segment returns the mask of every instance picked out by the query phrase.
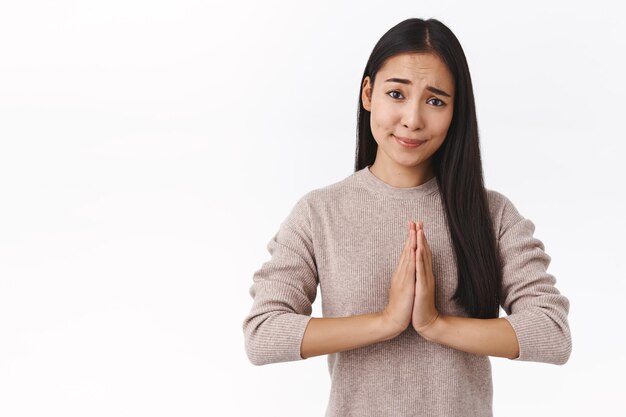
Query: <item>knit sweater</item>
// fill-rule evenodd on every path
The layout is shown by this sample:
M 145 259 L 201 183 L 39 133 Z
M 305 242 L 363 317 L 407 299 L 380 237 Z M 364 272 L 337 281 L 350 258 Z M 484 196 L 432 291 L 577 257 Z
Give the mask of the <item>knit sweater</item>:
M 457 285 L 457 271 L 455 258 L 436 177 L 418 186 L 406 188 L 394 187 L 377 177 L 366 167 L 335 183 L 310 191 L 300 198 L 267 245 L 271 258 L 255 272 L 249 292 L 253 299 L 251 310 L 243 322 L 246 354 L 253 365 L 302 360 L 300 353 L 301 344 L 319 288 L 321 292 L 323 317 L 341 317 L 380 312 L 386 307 L 392 275 L 396 269 L 407 234 L 407 220 L 423 221 L 425 235 L 432 252 L 436 307 L 442 315 L 468 316 L 452 298 Z M 446 417 L 464 416 L 481 417 L 492 416 L 492 377 L 489 357 L 466 352 L 426 340 L 410 327 L 393 339 L 350 350 L 326 355 L 332 385 L 325 417 L 441 416 Z M 512 360 L 564 364 L 571 354 L 571 340 L 568 322 L 569 300 L 555 288 L 556 277 L 546 271 L 551 260 L 541 241 L 534 237 L 535 223 L 521 215 L 509 199 L 499 192 L 487 189 L 489 210 L 503 263 L 501 306 L 517 337 L 519 344 L 519 357 Z

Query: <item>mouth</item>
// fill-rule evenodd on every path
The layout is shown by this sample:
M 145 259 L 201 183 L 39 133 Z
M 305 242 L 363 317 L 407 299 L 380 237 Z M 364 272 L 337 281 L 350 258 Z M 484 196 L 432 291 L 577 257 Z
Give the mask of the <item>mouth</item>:
M 396 140 L 397 141 L 402 145 L 406 147 L 413 148 L 417 147 L 426 142 L 427 141 L 420 140 L 401 137 L 396 137 L 398 136 L 393 135 Z

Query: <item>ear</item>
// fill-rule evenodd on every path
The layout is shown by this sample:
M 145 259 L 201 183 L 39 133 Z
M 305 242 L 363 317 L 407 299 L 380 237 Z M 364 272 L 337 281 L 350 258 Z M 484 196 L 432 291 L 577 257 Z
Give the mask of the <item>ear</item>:
M 370 81 L 371 80 L 370 76 L 366 76 L 363 81 L 362 86 L 362 94 L 361 99 L 362 97 L 363 106 L 367 111 L 371 111 L 371 99 L 372 87 Z

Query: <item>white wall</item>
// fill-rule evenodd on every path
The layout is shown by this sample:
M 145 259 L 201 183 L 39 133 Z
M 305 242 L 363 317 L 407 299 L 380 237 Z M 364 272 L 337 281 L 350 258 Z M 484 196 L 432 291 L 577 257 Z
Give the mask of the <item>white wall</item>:
M 625 27 L 615 2 L 506 2 L 395 1 L 238 2 L 174 1 L 4 1 L 0 6 L 0 416 L 214 416 L 322 416 L 330 389 L 325 356 L 262 367 L 251 366 L 245 354 L 241 324 L 253 301 L 248 294 L 253 272 L 270 257 L 264 247 L 300 195 L 353 173 L 356 111 L 360 78 L 371 49 L 386 30 L 408 17 L 440 18 L 462 42 L 472 73 L 487 186 L 506 194 L 537 227 L 536 234 L 545 244 L 558 287 L 571 301 L 570 323 L 575 347 L 565 367 L 493 358 L 495 416 L 616 416 L 623 412 L 621 380 L 626 368 L 626 346 L 621 319 L 626 282 L 622 266 L 625 233 L 624 168 Z M 313 316 L 321 316 L 318 302 Z

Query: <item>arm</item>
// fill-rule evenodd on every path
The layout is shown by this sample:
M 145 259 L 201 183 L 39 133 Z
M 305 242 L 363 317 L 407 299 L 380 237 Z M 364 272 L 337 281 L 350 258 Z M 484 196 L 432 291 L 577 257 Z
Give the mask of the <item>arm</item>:
M 532 221 L 523 217 L 510 201 L 506 198 L 502 216 L 498 245 L 502 261 L 502 282 L 501 305 L 507 315 L 504 319 L 508 321 L 515 331 L 519 342 L 519 357 L 515 360 L 549 363 L 559 365 L 565 364 L 571 355 L 572 341 L 568 322 L 569 300 L 556 287 L 556 278 L 546 271 L 552 258 L 544 251 L 544 244 L 534 236 L 535 226 Z
M 315 356 L 343 351 L 362 347 L 394 338 L 398 333 L 392 330 L 392 326 L 388 325 L 382 312 L 345 317 L 333 318 L 311 318 L 302 342 L 301 355 L 303 359 Z
M 383 312 L 336 318 L 311 318 L 312 304 L 316 297 L 318 281 L 317 268 L 313 248 L 310 220 L 305 196 L 300 199 L 267 246 L 271 259 L 255 272 L 253 278 L 254 282 L 249 291 L 254 300 L 252 308 L 243 323 L 246 353 L 251 363 L 258 366 L 273 363 L 300 360 L 315 356 L 353 349 L 391 339 L 400 333 L 390 322 Z
M 502 318 L 488 319 L 481 319 L 440 315 L 434 322 L 419 334 L 428 340 L 446 345 L 456 349 L 475 354 L 502 357 L 516 360 L 519 354 L 518 343 L 515 331 L 506 319 Z
M 553 275 L 546 272 L 551 258 L 544 251 L 544 244 L 533 236 L 535 228 L 531 221 L 522 217 L 509 200 L 502 196 L 505 200 L 501 220 L 501 230 L 498 234 L 498 248 L 502 261 L 502 283 L 501 304 L 508 316 L 502 318 L 480 319 L 440 315 L 432 324 L 420 330 L 420 334 L 428 340 L 471 353 L 509 358 L 515 360 L 562 364 L 566 363 L 571 353 L 571 338 L 567 318 L 570 303 L 565 296 L 561 295 L 554 285 L 556 281 Z
M 417 225 L 418 232 L 416 270 L 416 289 L 415 302 L 413 306 L 412 327 L 425 339 L 436 343 L 446 345 L 455 349 L 474 354 L 504 357 L 513 359 L 518 357 L 519 353 L 517 337 L 515 332 L 507 320 L 498 318 L 490 319 L 467 318 L 440 314 L 433 302 L 435 295 L 435 279 L 432 269 L 432 252 L 426 239 L 420 221 Z
M 301 360 L 300 347 L 305 330 L 311 317 L 313 303 L 316 297 L 318 281 L 317 270 L 314 256 L 306 195 L 296 204 L 287 218 L 281 225 L 277 233 L 272 237 L 266 247 L 272 258 L 253 274 L 253 283 L 249 290 L 253 303 L 249 313 L 243 321 L 243 329 L 246 353 L 251 363 L 258 366 L 272 363 Z

